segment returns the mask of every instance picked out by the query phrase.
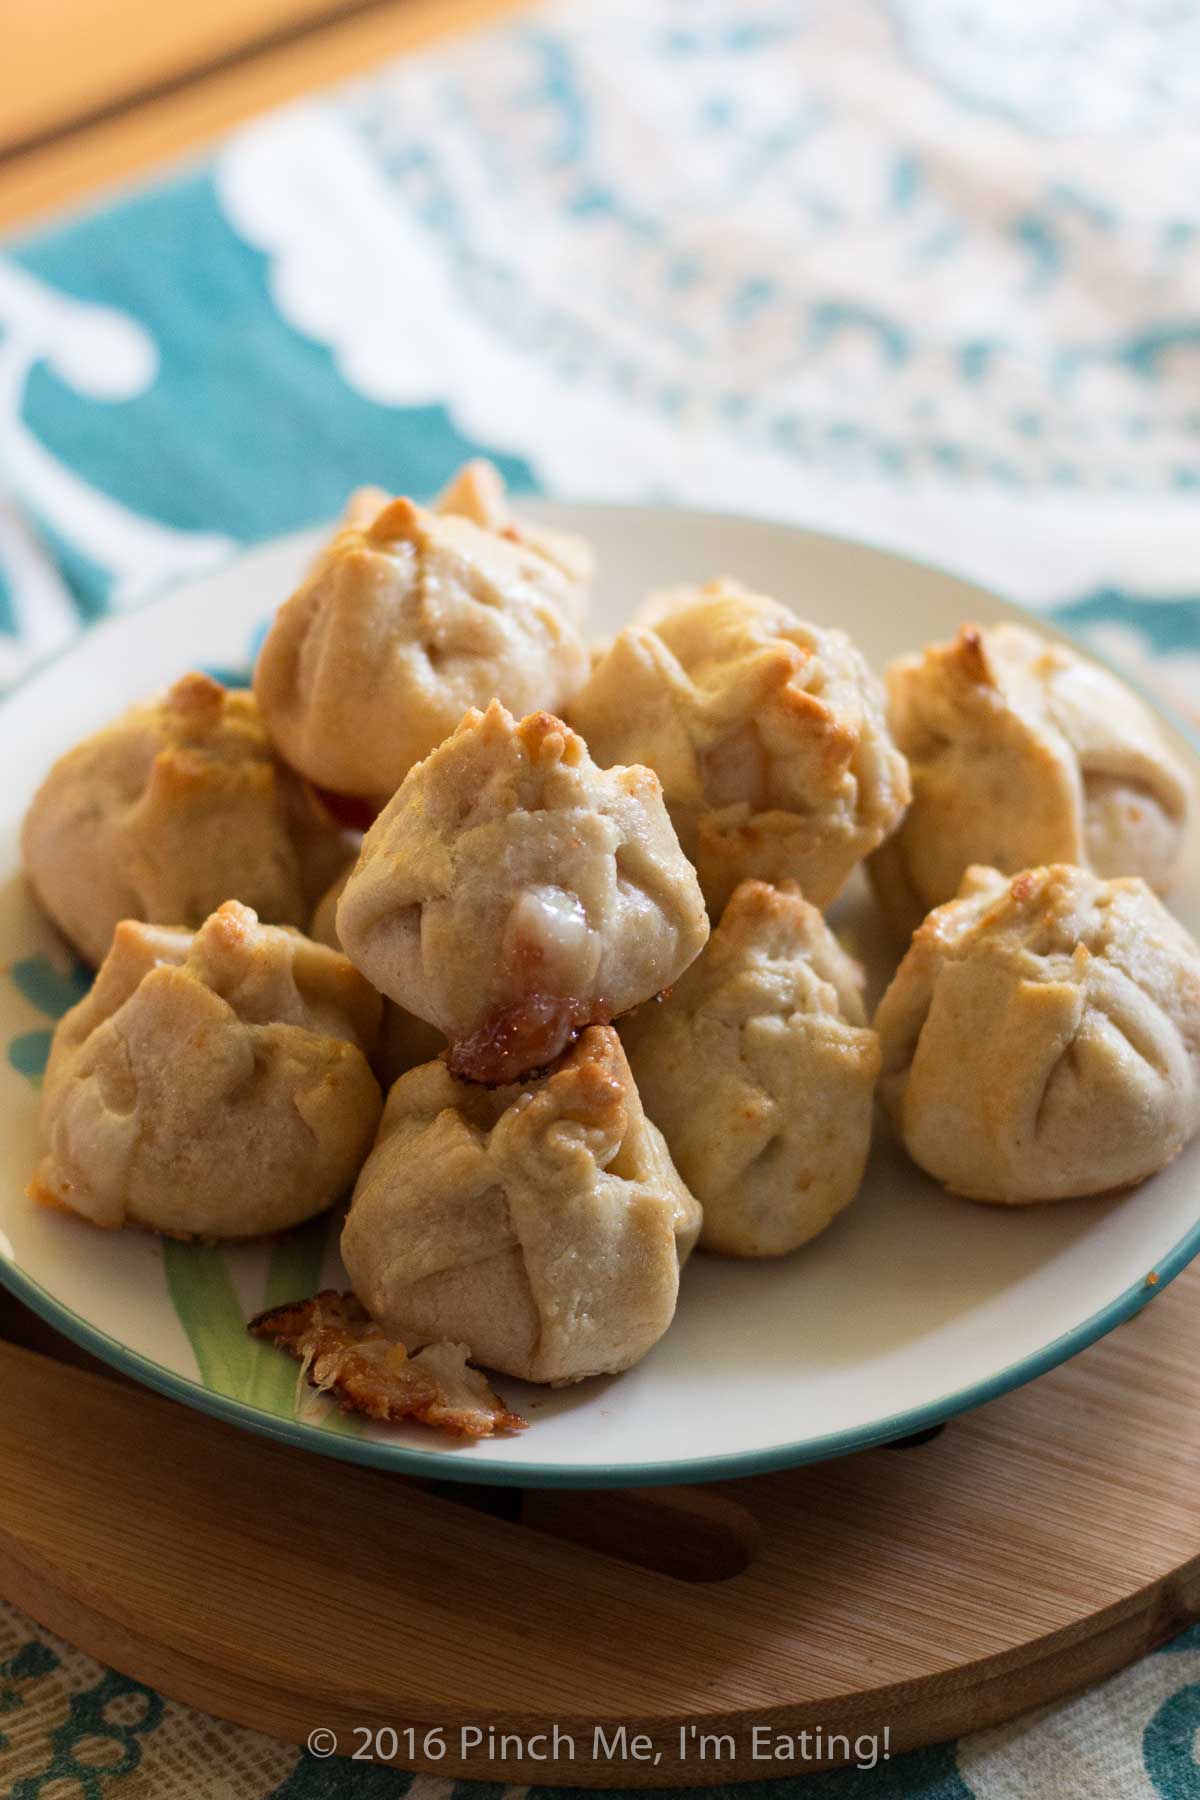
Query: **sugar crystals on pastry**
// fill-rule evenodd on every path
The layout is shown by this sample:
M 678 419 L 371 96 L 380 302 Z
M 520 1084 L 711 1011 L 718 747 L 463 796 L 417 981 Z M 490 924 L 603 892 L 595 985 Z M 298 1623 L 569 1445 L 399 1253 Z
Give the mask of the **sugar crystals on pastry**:
M 546 712 L 517 721 L 495 702 L 486 713 L 470 711 L 452 736 L 411 772 L 369 832 L 337 910 L 337 932 L 346 951 L 379 990 L 450 1038 L 455 1072 L 483 1081 L 506 1081 L 553 1061 L 582 1026 L 615 1018 L 674 982 L 707 939 L 708 925 L 696 878 L 675 837 L 655 774 L 643 767 L 598 769 L 579 736 Z
M 353 500 L 348 518 L 273 622 L 257 661 L 253 686 L 271 733 L 288 761 L 325 789 L 386 801 L 410 769 L 449 735 L 467 709 L 497 697 L 517 711 L 562 706 L 587 675 L 587 654 L 579 628 L 580 580 L 515 529 L 477 522 L 463 497 L 452 510 L 427 510 L 399 497 L 368 518 L 369 496 Z M 482 500 L 475 513 L 487 518 Z
M 27 877 L 47 913 L 89 962 L 100 963 L 122 918 L 195 926 L 233 893 L 271 922 L 307 927 L 316 900 L 346 856 L 347 836 L 311 789 L 274 754 L 251 694 L 225 688 L 201 672 L 184 675 L 164 696 L 132 706 L 118 720 L 77 744 L 56 762 L 32 801 L 23 825 L 22 852 Z
M 964 625 L 955 640 L 894 661 L 886 676 L 892 729 L 911 766 L 913 802 L 899 830 L 872 859 L 871 875 L 886 910 L 901 933 L 911 932 L 930 908 L 951 899 L 967 866 L 979 862 L 1009 872 L 1058 861 L 1084 864 L 1102 876 L 1139 875 L 1160 892 L 1169 886 L 1181 847 L 1191 798 L 1190 785 L 1149 709 L 1120 679 L 1071 649 L 1019 624 L 1003 623 L 986 628 Z
M 620 1025 L 621 1035 L 645 1110 L 663 1132 L 677 1169 L 703 1207 L 703 1247 L 740 1256 L 782 1255 L 814 1237 L 850 1202 L 860 1186 L 869 1148 L 880 1045 L 863 1012 L 861 968 L 841 947 L 819 913 L 796 892 L 751 880 L 738 886 L 702 954 L 662 1001 L 641 1007 Z
M 34 1197 L 107 1227 L 137 1225 L 175 1236 L 216 1239 L 252 1237 L 293 1226 L 328 1207 L 350 1188 L 370 1147 L 382 1104 L 368 1061 L 379 1022 L 380 1000 L 346 958 L 288 929 L 259 925 L 253 910 L 229 900 L 196 933 L 127 921 L 119 926 L 92 989 L 56 1028 L 42 1091 L 41 1122 L 44 1151 L 30 1190 Z
M 967 872 L 958 897 L 931 913 L 917 932 L 876 1014 L 883 1055 L 880 1094 L 911 1157 L 946 1186 L 970 1198 L 1016 1204 L 1109 1192 L 1137 1184 L 1171 1161 L 1200 1126 L 1200 948 L 1139 877 L 1104 881 L 1083 867 L 1060 864 L 1009 875 L 976 866 Z
M 834 899 L 855 865 L 895 827 L 908 798 L 907 772 L 885 725 L 882 688 L 849 638 L 839 630 L 802 623 L 780 604 L 723 579 L 702 588 L 652 596 L 639 621 L 624 629 L 601 657 L 566 715 L 600 764 L 642 762 L 657 772 L 680 842 L 697 869 L 710 913 L 716 919 L 740 879 L 793 880 L 822 909 Z
M 468 1346 L 475 1361 L 527 1380 L 560 1384 L 629 1368 L 659 1340 L 675 1313 L 681 1263 L 695 1243 L 701 1210 L 676 1173 L 661 1136 L 646 1118 L 615 1031 L 593 1026 L 551 1072 L 523 1083 L 490 1090 L 457 1080 L 441 1061 L 410 1071 L 391 1090 L 375 1147 L 361 1173 L 342 1237 L 342 1257 L 359 1299 L 382 1329 L 410 1345 L 445 1339 Z

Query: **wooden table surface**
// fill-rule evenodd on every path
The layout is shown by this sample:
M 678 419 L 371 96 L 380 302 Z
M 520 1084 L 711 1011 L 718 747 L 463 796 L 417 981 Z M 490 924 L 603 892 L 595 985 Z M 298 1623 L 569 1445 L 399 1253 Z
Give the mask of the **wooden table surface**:
M 518 10 L 522 0 L 203 0 L 202 6 L 163 6 L 160 0 L 39 0 L 0 8 L 0 230 L 22 227 L 111 186 L 144 177 L 157 165 L 190 154 L 248 117 L 442 37 L 480 26 Z

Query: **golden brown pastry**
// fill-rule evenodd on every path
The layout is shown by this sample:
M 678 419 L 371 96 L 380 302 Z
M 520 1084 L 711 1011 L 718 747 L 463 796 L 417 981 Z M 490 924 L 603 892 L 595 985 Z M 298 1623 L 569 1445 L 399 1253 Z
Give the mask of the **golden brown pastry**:
M 897 660 L 886 673 L 893 735 L 910 761 L 914 799 L 901 827 L 871 861 L 872 878 L 886 911 L 901 934 L 908 935 L 932 907 L 952 898 L 968 865 L 979 862 L 1009 873 L 1052 862 L 1078 862 L 1102 876 L 1139 875 L 1159 891 L 1169 885 L 1182 844 L 1191 797 L 1189 783 L 1147 707 L 1119 678 L 1069 649 L 1021 625 L 1005 623 L 986 628 L 964 625 L 955 640 Z
M 577 624 L 581 608 L 579 580 L 514 528 L 493 529 L 460 510 L 426 510 L 401 497 L 368 519 L 362 494 L 352 500 L 349 516 L 301 586 L 276 615 L 255 667 L 254 688 L 271 734 L 290 763 L 324 788 L 386 801 L 411 767 L 441 743 L 471 706 L 498 698 L 521 713 L 539 705 L 561 707 L 587 675 L 587 653 Z
M 372 484 L 366 484 L 353 490 L 348 497 L 339 521 L 341 527 L 366 529 L 373 521 L 391 502 L 394 497 L 385 488 Z M 331 544 L 325 543 L 314 558 L 314 568 L 329 551 Z
M 545 527 L 513 512 L 503 477 L 494 464 L 485 459 L 473 459 L 464 464 L 429 507 L 435 513 L 466 518 L 480 528 L 526 546 L 557 567 L 567 583 L 565 591 L 572 614 L 581 623 L 596 564 L 590 543 L 576 534 Z M 365 528 L 395 498 L 385 489 L 373 484 L 354 489 L 347 501 L 340 524 Z
M 235 894 L 271 922 L 307 926 L 315 902 L 347 855 L 347 836 L 308 786 L 275 756 L 250 693 L 226 689 L 204 674 L 184 675 L 163 697 L 135 705 L 109 726 L 80 742 L 56 762 L 31 803 L 22 831 L 22 858 L 31 887 L 51 918 L 90 963 L 100 963 L 122 918 L 196 926 L 222 901 Z
M 474 459 L 464 464 L 433 504 L 434 511 L 465 517 L 484 529 L 525 545 L 555 566 L 566 580 L 568 602 L 577 621 L 582 621 L 595 566 L 592 548 L 582 536 L 546 527 L 514 513 L 509 502 L 504 481 L 497 467 L 485 459 Z
M 703 1208 L 702 1247 L 740 1256 L 780 1255 L 794 1249 L 822 1231 L 859 1190 L 869 1148 L 880 1045 L 862 1010 L 863 970 L 840 946 L 818 911 L 796 892 L 748 880 L 737 887 L 704 951 L 662 1001 L 641 1006 L 619 1030 L 646 1112 L 662 1131 L 676 1167 Z
M 57 1025 L 43 1084 L 41 1124 L 45 1152 L 30 1188 L 34 1197 L 110 1228 L 134 1224 L 174 1236 L 216 1239 L 254 1237 L 298 1224 L 329 1206 L 350 1188 L 369 1149 L 381 1109 L 381 1093 L 367 1061 L 379 1022 L 380 999 L 345 958 L 288 929 L 260 925 L 251 909 L 229 900 L 195 932 L 123 921 L 89 994 Z
M 646 1119 L 615 1031 L 589 1028 L 553 1072 L 526 1083 L 492 1090 L 457 1081 L 440 1061 L 411 1071 L 390 1091 L 376 1146 L 360 1175 L 342 1237 L 342 1255 L 357 1296 L 383 1330 L 409 1344 L 446 1339 L 468 1346 L 473 1358 L 491 1368 L 532 1381 L 562 1384 L 628 1368 L 644 1356 L 670 1324 L 676 1306 L 680 1264 L 693 1247 L 701 1211 L 676 1174 L 660 1134 Z
M 506 1081 L 553 1061 L 582 1026 L 618 1016 L 675 981 L 704 945 L 709 929 L 696 879 L 675 838 L 656 777 L 646 768 L 598 769 L 578 736 L 550 714 L 537 713 L 519 722 L 495 702 L 486 713 L 470 711 L 453 736 L 413 770 L 364 839 L 361 855 L 337 908 L 337 932 L 347 952 L 378 989 L 450 1038 L 455 1072 L 482 1081 Z
M 1077 866 L 1059 864 L 1008 876 L 977 866 L 967 872 L 958 897 L 932 913 L 917 932 L 876 1014 L 884 1058 L 880 1093 L 910 1156 L 953 1191 L 977 1199 L 1020 1204 L 1107 1192 L 1135 1185 L 1171 1161 L 1200 1125 L 1200 948 L 1138 877 L 1106 881 Z
M 725 580 L 651 597 L 640 620 L 619 633 L 566 713 L 599 764 L 642 762 L 657 772 L 682 847 L 697 869 L 710 914 L 715 920 L 741 879 L 792 880 L 822 910 L 835 898 L 855 865 L 894 828 L 908 799 L 907 770 L 886 729 L 881 686 L 844 632 L 802 623 L 777 602 Z

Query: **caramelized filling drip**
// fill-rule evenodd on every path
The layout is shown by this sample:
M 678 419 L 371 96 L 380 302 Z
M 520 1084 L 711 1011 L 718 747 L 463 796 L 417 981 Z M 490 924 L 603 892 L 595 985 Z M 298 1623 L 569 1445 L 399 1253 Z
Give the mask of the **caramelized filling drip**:
M 337 824 L 347 829 L 364 832 L 368 830 L 381 810 L 377 804 L 366 798 L 338 793 L 322 787 L 316 787 L 314 791 Z
M 608 1024 L 611 1013 L 600 1003 L 584 1001 L 578 998 L 535 992 L 514 1004 L 493 1011 L 473 1033 L 451 1045 L 444 1054 L 447 1065 L 458 1078 L 488 1086 L 501 1086 L 541 1072 L 559 1059 L 588 1024 Z

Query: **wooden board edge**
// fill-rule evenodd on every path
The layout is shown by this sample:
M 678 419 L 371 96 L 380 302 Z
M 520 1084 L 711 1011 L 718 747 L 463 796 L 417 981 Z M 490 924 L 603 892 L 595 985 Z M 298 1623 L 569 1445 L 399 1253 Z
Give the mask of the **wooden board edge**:
M 607 1787 L 712 1786 L 734 1781 L 810 1773 L 862 1760 L 853 1750 L 874 1739 L 887 1758 L 994 1726 L 1104 1679 L 1157 1648 L 1200 1615 L 1200 1557 L 1103 1613 L 1029 1645 L 1025 1656 L 1012 1652 L 906 1683 L 801 1706 L 673 1718 L 563 1719 L 556 1722 L 576 1754 L 553 1761 L 518 1753 L 498 1761 L 486 1742 L 463 1753 L 461 1732 L 470 1726 L 528 1742 L 548 1730 L 548 1720 L 535 1712 L 499 1714 L 493 1719 L 405 1716 L 395 1707 L 386 1718 L 378 1699 L 356 1703 L 341 1694 L 303 1696 L 262 1676 L 255 1680 L 155 1642 L 106 1614 L 96 1595 L 65 1591 L 35 1556 L 19 1556 L 0 1530 L 0 1592 L 37 1622 L 117 1670 L 201 1711 L 302 1746 L 315 1728 L 334 1733 L 339 1755 L 376 1746 L 380 1729 L 398 1733 L 403 1753 L 370 1758 L 422 1773 L 477 1780 Z M 606 1755 L 595 1733 L 620 1746 L 623 1727 L 625 1748 L 641 1737 L 648 1741 L 647 1759 Z M 732 1739 L 732 1752 L 701 1754 L 700 1737 Z M 831 1735 L 848 1739 L 852 1755 L 817 1753 Z M 812 1753 L 798 1751 L 805 1732 L 810 1734 Z M 436 1753 L 422 1753 L 428 1733 Z M 686 1754 L 680 1755 L 680 1730 L 686 1734 Z M 408 1731 L 417 1754 L 408 1754 Z

